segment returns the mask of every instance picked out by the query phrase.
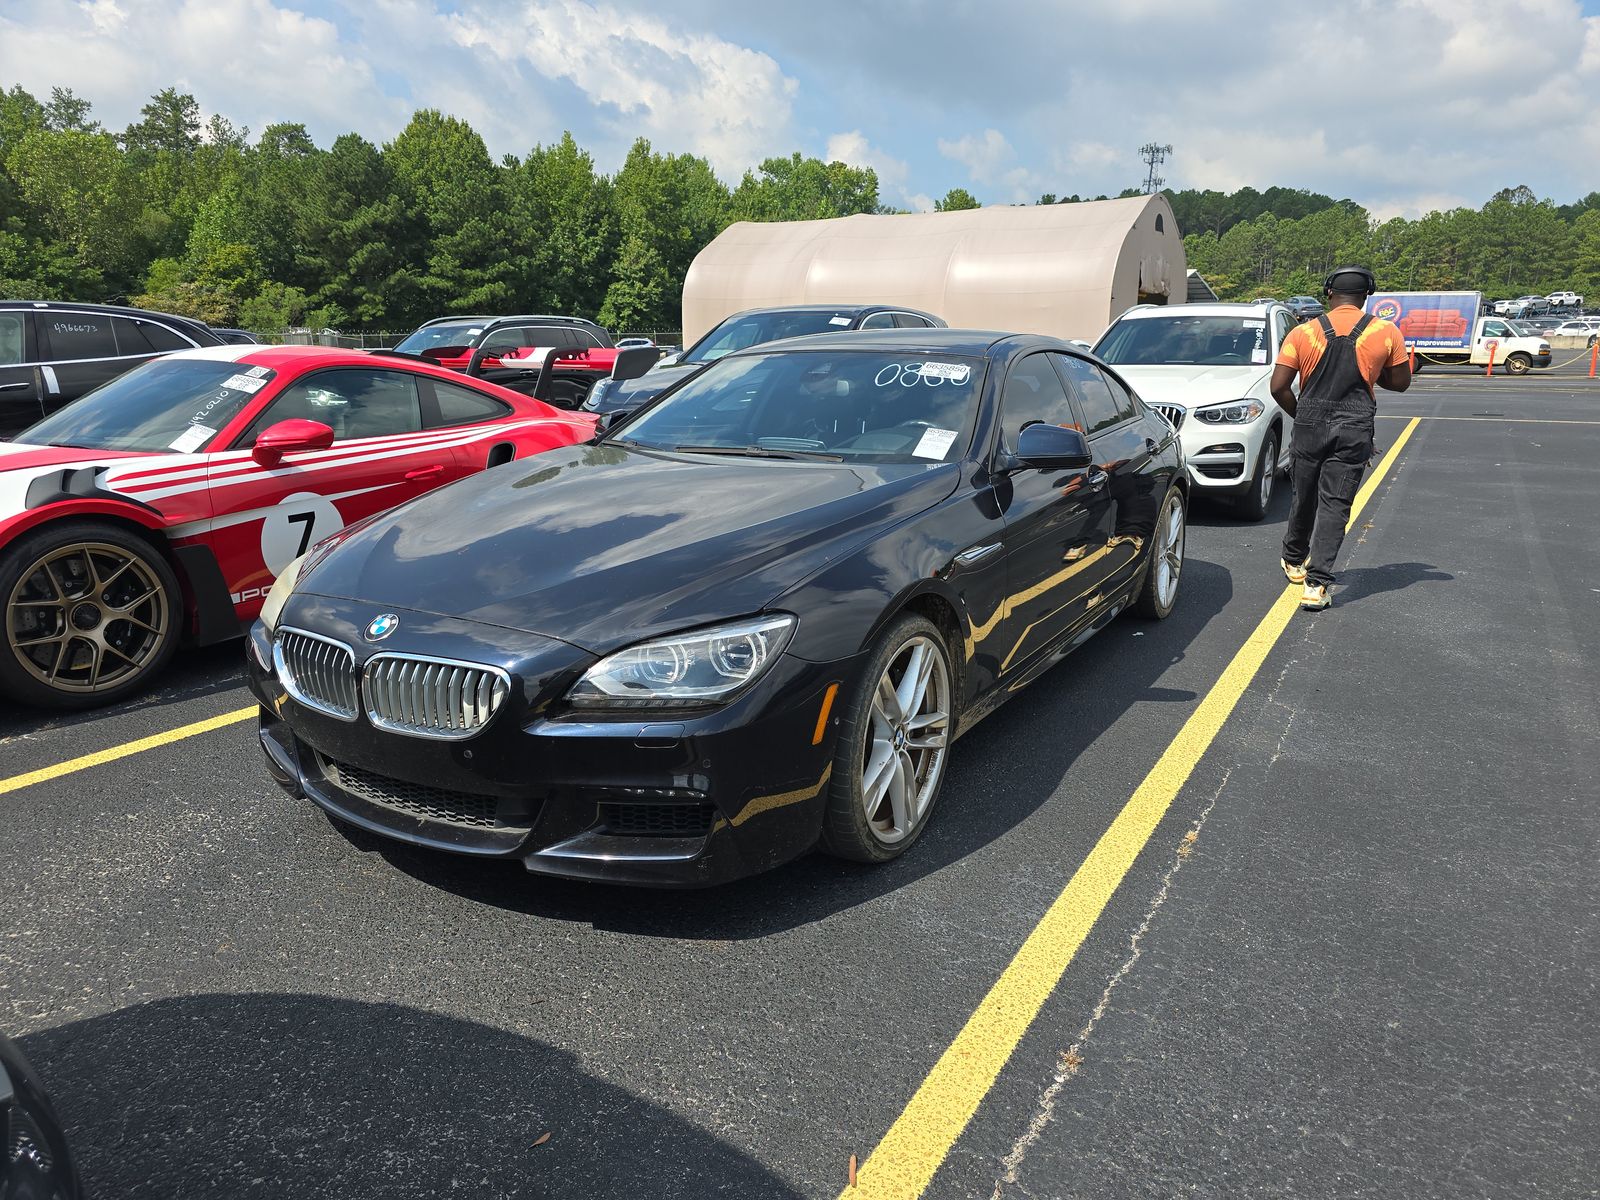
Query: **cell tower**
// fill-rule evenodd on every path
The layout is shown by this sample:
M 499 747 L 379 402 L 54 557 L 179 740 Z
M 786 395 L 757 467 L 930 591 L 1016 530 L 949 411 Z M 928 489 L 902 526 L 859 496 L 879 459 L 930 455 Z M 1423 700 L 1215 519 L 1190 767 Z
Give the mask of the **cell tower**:
M 1157 168 L 1174 149 L 1170 144 L 1159 144 L 1151 142 L 1140 147 L 1140 156 L 1147 165 L 1147 176 L 1144 187 L 1145 194 L 1153 194 L 1161 188 L 1166 180 L 1157 173 Z

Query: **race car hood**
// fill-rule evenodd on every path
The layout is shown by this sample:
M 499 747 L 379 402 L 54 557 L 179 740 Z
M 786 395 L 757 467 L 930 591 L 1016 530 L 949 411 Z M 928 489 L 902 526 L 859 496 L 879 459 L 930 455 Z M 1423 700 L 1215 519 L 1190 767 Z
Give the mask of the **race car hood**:
M 1146 403 L 1178 406 L 1187 409 L 1252 396 L 1263 400 L 1270 394 L 1269 385 L 1272 368 L 1268 365 L 1222 365 L 1174 364 L 1115 366 L 1115 370 L 1128 382 Z
M 604 444 L 569 447 L 493 470 L 431 493 L 351 533 L 302 577 L 295 592 L 392 606 L 538 633 L 600 654 L 648 636 L 754 613 L 831 560 L 949 495 L 959 480 L 959 466 L 831 464 L 657 453 Z

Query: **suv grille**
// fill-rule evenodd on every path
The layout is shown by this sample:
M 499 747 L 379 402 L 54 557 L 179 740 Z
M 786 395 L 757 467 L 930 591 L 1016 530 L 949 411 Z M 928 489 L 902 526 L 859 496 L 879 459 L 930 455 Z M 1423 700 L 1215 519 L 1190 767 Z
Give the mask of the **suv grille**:
M 367 714 L 373 725 L 381 729 L 422 737 L 450 740 L 466 739 L 481 731 L 492 719 L 509 692 L 509 676 L 497 669 L 462 662 L 399 654 L 375 655 L 365 666 L 364 687 Z
M 395 779 L 351 765 L 324 759 L 324 773 L 335 786 L 363 800 L 401 811 L 420 818 L 479 828 L 495 828 L 498 823 L 498 797 L 460 792 Z
M 1176 430 L 1181 428 L 1185 417 L 1185 409 L 1177 405 L 1159 404 L 1151 404 L 1147 406 L 1162 417 Z
M 298 701 L 308 707 L 346 721 L 353 721 L 357 713 L 356 679 L 353 668 L 353 655 L 349 646 L 331 639 L 298 630 L 283 627 L 274 643 L 274 659 L 278 675 L 288 692 Z
M 608 803 L 601 806 L 602 818 L 609 832 L 620 835 L 694 837 L 703 836 L 710 831 L 713 820 L 713 806 L 709 804 L 624 804 Z

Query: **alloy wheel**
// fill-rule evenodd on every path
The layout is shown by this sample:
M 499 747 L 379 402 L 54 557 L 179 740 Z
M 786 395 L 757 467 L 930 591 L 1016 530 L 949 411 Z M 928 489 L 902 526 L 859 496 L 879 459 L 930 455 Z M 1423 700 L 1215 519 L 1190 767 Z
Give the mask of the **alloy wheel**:
M 83 542 L 60 547 L 45 553 L 23 570 L 6 603 L 5 616 L 7 644 L 18 665 L 54 691 L 92 693 L 113 689 L 143 671 L 160 652 L 173 617 L 170 600 L 161 580 L 148 563 L 125 548 L 102 542 Z
M 1158 523 L 1156 544 L 1154 548 L 1157 598 L 1163 608 L 1170 607 L 1175 600 L 1184 559 L 1186 533 L 1182 498 L 1175 492 L 1169 496 Z
M 917 828 L 937 793 L 949 745 L 951 701 L 950 673 L 944 650 L 930 638 L 917 635 L 900 647 L 883 671 L 871 699 L 861 782 L 862 803 L 867 823 L 878 840 L 889 845 L 902 841 Z

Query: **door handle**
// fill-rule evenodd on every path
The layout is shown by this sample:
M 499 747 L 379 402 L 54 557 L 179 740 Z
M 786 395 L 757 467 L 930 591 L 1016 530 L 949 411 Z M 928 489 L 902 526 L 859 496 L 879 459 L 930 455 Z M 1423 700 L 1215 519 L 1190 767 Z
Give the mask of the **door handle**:
M 30 382 L 25 381 L 23 382 L 13 383 L 0 385 L 0 392 L 24 389 L 32 386 Z
M 1105 485 L 1109 477 L 1107 473 L 1097 468 L 1091 468 L 1086 478 L 1086 487 L 1091 490 L 1095 490 Z
M 444 465 L 436 464 L 431 466 L 415 469 L 405 473 L 405 480 L 415 482 L 421 482 L 436 478 L 444 473 Z

